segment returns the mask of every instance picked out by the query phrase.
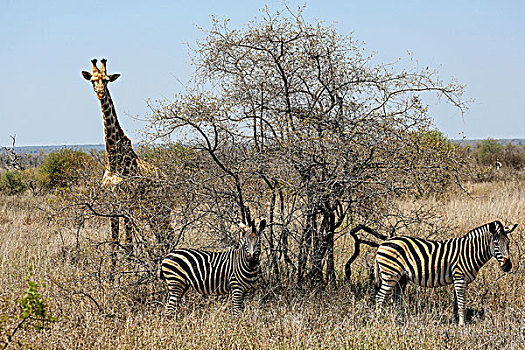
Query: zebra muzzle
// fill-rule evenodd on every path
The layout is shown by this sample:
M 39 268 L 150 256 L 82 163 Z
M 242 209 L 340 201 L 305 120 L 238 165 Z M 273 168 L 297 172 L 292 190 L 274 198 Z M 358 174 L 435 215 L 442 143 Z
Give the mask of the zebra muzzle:
M 501 267 L 504 272 L 508 272 L 510 271 L 512 267 L 512 263 L 511 263 L 510 259 L 506 258 L 503 258 L 503 264 L 502 262 Z
M 247 256 L 247 260 L 250 267 L 253 268 L 258 265 L 259 261 L 257 256 L 252 254 L 248 254 Z

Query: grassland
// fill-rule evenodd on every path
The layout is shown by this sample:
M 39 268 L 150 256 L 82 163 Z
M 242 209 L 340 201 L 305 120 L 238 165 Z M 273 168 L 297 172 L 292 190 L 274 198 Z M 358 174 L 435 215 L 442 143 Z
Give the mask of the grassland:
M 429 205 L 438 206 L 443 223 L 453 228 L 447 237 L 459 236 L 476 226 L 498 218 L 507 223 L 520 223 L 511 238 L 511 253 L 514 266 L 511 273 L 503 274 L 494 260 L 483 268 L 477 280 L 468 287 L 467 306 L 479 314 L 468 325 L 461 328 L 451 322 L 453 293 L 452 288 L 424 289 L 408 288 L 403 317 L 392 307 L 387 307 L 379 317 L 375 315 L 372 302 L 373 290 L 367 288 L 365 274 L 355 273 L 352 282 L 329 286 L 323 291 L 296 293 L 293 289 L 275 290 L 261 287 L 248 297 L 245 312 L 239 317 L 232 317 L 227 298 L 202 297 L 191 292 L 186 296 L 177 319 L 165 319 L 162 315 L 161 295 L 162 285 L 157 281 L 150 286 L 135 289 L 114 284 L 96 283 L 97 275 L 86 273 L 86 266 L 101 264 L 103 252 L 90 241 L 100 241 L 108 232 L 107 222 L 94 220 L 81 229 L 78 238 L 76 229 L 58 226 L 50 222 L 46 210 L 46 198 L 27 196 L 0 196 L 0 317 L 6 317 L 2 337 L 14 327 L 19 309 L 17 302 L 27 287 L 28 266 L 34 266 L 34 280 L 46 285 L 42 290 L 50 312 L 59 318 L 43 330 L 20 330 L 8 348 L 73 349 L 104 349 L 108 348 L 131 349 L 249 349 L 342 348 L 375 349 L 446 349 L 525 348 L 525 221 L 525 189 L 521 181 L 508 181 L 467 185 L 472 197 L 458 193 L 439 199 L 427 199 L 410 202 L 407 206 Z M 338 260 L 340 268 L 351 253 L 351 242 L 341 239 L 338 243 Z M 356 266 L 365 266 L 364 261 L 357 261 Z

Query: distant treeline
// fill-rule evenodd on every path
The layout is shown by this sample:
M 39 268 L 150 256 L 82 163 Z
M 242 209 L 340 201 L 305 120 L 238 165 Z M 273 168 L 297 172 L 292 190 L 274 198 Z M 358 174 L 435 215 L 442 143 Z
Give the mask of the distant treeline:
M 20 154 L 26 154 L 37 155 L 41 153 L 47 154 L 64 148 L 83 151 L 88 152 L 93 150 L 98 151 L 102 151 L 106 148 L 104 144 L 86 144 L 84 145 L 54 145 L 32 146 L 19 146 L 15 147 L 15 151 Z M 4 147 L 10 149 L 13 147 Z
M 465 147 L 466 146 L 474 147 L 479 145 L 487 141 L 487 139 L 454 139 L 452 141 L 460 145 Z M 517 146 L 525 146 L 525 139 L 496 139 L 488 138 L 488 139 L 498 141 L 496 142 L 504 146 L 508 144 L 513 144 Z

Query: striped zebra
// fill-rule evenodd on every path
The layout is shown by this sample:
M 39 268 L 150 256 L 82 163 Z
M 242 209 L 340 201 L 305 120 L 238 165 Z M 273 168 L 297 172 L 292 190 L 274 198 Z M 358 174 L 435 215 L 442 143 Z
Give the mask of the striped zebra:
M 481 267 L 493 257 L 499 262 L 501 269 L 505 272 L 511 271 L 512 265 L 509 256 L 509 240 L 508 235 L 516 228 L 517 224 L 505 227 L 500 221 L 495 221 L 473 229 L 463 237 L 450 239 L 442 241 L 434 241 L 411 237 L 394 237 L 383 242 L 377 250 L 375 262 L 375 275 L 381 285 L 376 298 L 376 305 L 378 309 L 391 294 L 398 281 L 402 292 L 407 279 L 420 286 L 429 287 L 445 286 L 453 283 L 459 315 L 459 325 L 464 325 L 465 317 L 465 293 L 467 285 L 475 279 Z
M 219 252 L 212 252 L 193 249 L 179 249 L 169 254 L 162 260 L 160 270 L 160 277 L 166 280 L 168 292 L 168 300 L 165 313 L 169 316 L 175 309 L 180 300 L 189 287 L 193 286 L 199 293 L 206 295 L 216 294 L 220 295 L 232 292 L 233 310 L 234 314 L 239 314 L 243 307 L 243 301 L 244 293 L 248 290 L 255 280 L 258 272 L 260 251 L 260 234 L 267 224 L 264 219 L 260 223 L 257 231 L 254 219 L 249 226 L 240 225 L 246 232 L 236 247 L 227 251 Z

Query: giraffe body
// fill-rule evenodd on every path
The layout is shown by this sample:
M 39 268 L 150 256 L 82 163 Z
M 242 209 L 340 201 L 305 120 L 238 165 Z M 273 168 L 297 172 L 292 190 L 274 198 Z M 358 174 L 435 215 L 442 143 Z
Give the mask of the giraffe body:
M 137 175 L 141 177 L 157 179 L 161 179 L 165 178 L 164 173 L 157 167 L 139 158 L 137 160 Z M 120 184 L 124 179 L 120 172 L 114 171 L 109 167 L 109 161 L 107 165 L 102 180 L 102 185 L 110 187 L 114 187 Z M 127 176 L 133 176 L 131 174 Z

